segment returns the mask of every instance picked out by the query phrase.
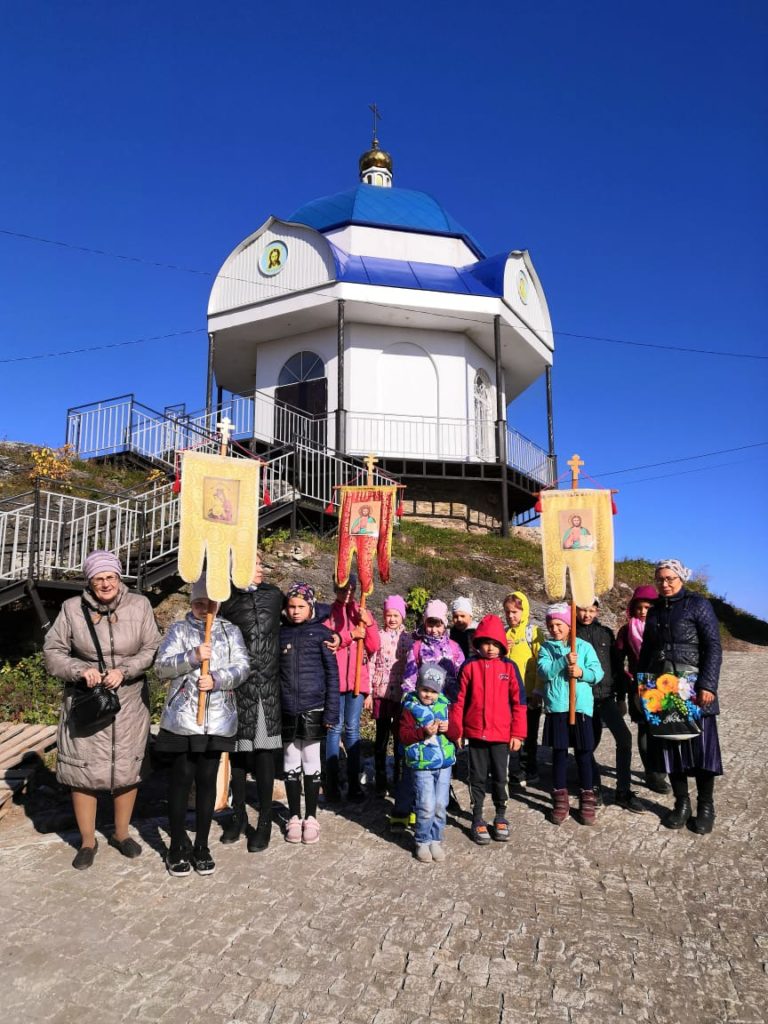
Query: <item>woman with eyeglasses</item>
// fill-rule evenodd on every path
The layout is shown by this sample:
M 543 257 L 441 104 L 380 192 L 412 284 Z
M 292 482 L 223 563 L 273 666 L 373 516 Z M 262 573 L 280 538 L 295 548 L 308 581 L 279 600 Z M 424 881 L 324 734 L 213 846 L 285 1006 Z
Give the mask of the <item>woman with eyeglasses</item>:
M 72 867 L 81 870 L 91 867 L 98 848 L 95 832 L 98 791 L 108 790 L 113 795 L 115 828 L 107 843 L 130 860 L 140 855 L 142 848 L 128 833 L 138 787 L 147 767 L 147 743 L 150 723 L 146 687 L 146 671 L 152 664 L 161 638 L 148 599 L 129 591 L 122 581 L 123 570 L 119 559 L 110 551 L 98 550 L 89 554 L 82 566 L 87 585 L 82 595 L 66 599 L 44 642 L 44 658 L 47 671 L 64 682 L 64 696 L 58 734 L 57 781 L 71 787 L 73 806 L 81 842 Z M 72 719 L 71 708 L 76 691 L 101 685 L 117 692 L 121 707 L 112 720 L 83 727 Z
M 675 799 L 674 807 L 661 821 L 669 829 L 679 829 L 686 825 L 693 833 L 704 834 L 712 831 L 714 824 L 714 778 L 723 773 L 716 717 L 720 711 L 717 694 L 722 655 L 718 620 L 709 600 L 685 587 L 692 574 L 679 560 L 670 559 L 658 562 L 655 569 L 655 582 L 659 596 L 648 612 L 638 662 L 638 671 L 658 674 L 669 673 L 680 675 L 689 671 L 696 674 L 695 692 L 702 714 L 700 735 L 685 741 L 657 740 L 665 769 L 669 774 Z M 687 779 L 695 777 L 697 789 L 697 813 L 693 817 Z

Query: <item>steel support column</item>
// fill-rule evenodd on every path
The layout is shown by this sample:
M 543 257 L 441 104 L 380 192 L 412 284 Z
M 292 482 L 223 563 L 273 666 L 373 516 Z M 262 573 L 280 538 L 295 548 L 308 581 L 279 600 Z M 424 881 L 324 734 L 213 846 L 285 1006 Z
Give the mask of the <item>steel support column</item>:
M 548 365 L 545 371 L 547 415 L 548 437 L 549 456 L 551 461 L 552 475 L 553 481 L 557 479 L 557 471 L 554 430 L 553 413 L 552 378 L 552 368 Z
M 206 395 L 206 401 L 205 405 L 207 416 L 211 416 L 213 409 L 214 364 L 215 340 L 215 333 L 212 332 L 208 334 L 208 351 L 207 372 Z
M 339 299 L 337 303 L 337 397 L 336 420 L 336 436 L 335 451 L 346 454 L 346 423 L 344 371 L 345 365 L 345 300 Z
M 508 470 L 507 466 L 506 433 L 506 412 L 504 406 L 503 376 L 501 350 L 501 324 L 500 315 L 495 315 L 494 320 L 494 336 L 496 403 L 497 456 L 500 465 L 501 473 L 501 536 L 506 538 L 509 534 Z

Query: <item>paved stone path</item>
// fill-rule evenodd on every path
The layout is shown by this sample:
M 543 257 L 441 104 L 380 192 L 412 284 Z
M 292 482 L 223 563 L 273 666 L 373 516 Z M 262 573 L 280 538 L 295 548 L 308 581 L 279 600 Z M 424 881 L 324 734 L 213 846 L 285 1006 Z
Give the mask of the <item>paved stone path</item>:
M 544 820 L 544 789 L 510 805 L 511 843 L 478 849 L 458 825 L 448 825 L 449 858 L 443 865 L 420 865 L 383 829 L 383 802 L 372 798 L 363 812 L 321 813 L 322 839 L 317 848 L 289 847 L 276 832 L 267 854 L 247 855 L 244 843 L 224 849 L 213 834 L 219 868 L 212 878 L 170 879 L 160 857 L 165 822 L 142 822 L 139 831 L 150 844 L 138 862 L 126 862 L 103 841 L 93 869 L 78 874 L 69 867 L 73 851 L 56 835 L 40 836 L 26 819 L 0 827 L 0 1012 L 11 1024 L 137 1021 L 167 1024 L 261 1022 L 272 1024 L 454 1024 L 645 1021 L 661 1024 L 762 1023 L 768 1017 L 765 750 L 768 731 L 768 653 L 728 654 L 722 680 L 721 738 L 727 776 L 716 786 L 717 828 L 708 838 L 662 829 L 658 817 L 669 798 L 649 799 L 649 813 L 637 817 L 607 805 L 592 831 L 571 820 L 558 830 Z M 601 748 L 604 764 L 613 742 L 607 733 Z

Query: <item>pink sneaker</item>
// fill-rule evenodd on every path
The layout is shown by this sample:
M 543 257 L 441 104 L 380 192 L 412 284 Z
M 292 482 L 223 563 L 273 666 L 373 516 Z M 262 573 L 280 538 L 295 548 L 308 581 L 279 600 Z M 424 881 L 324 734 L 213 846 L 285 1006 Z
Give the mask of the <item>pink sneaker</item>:
M 311 816 L 304 820 L 301 840 L 303 844 L 308 845 L 315 844 L 319 841 L 320 829 L 319 824 L 315 818 Z
M 300 843 L 302 840 L 302 820 L 297 816 L 292 816 L 288 822 L 286 829 L 285 838 L 286 842 L 296 844 Z

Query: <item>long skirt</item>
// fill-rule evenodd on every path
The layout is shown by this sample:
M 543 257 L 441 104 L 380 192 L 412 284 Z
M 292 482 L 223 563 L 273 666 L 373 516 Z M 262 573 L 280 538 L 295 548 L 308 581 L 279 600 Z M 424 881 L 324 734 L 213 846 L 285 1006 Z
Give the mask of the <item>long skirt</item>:
M 692 775 L 697 769 L 707 771 L 717 775 L 722 775 L 723 771 L 716 715 L 703 715 L 702 720 L 702 733 L 691 740 L 679 741 L 666 741 L 650 740 L 654 744 L 659 743 L 665 772 Z

